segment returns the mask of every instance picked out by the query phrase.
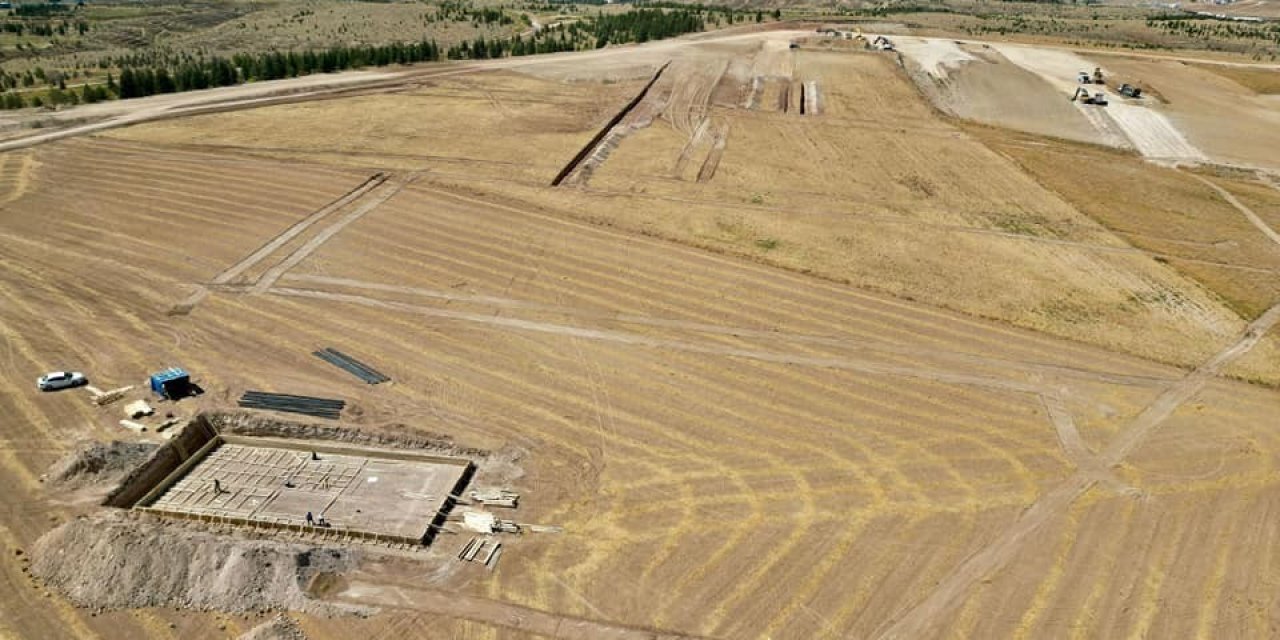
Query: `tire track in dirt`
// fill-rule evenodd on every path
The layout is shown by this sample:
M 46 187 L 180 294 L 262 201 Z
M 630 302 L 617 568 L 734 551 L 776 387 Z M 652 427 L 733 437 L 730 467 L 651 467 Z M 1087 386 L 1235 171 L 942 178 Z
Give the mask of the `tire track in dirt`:
M 579 221 L 481 201 L 437 189 L 418 189 L 456 200 L 509 211 L 567 229 L 577 228 L 592 232 L 595 237 L 615 237 L 626 240 L 631 251 L 665 251 L 670 256 L 672 247 L 681 247 L 680 256 L 691 262 L 687 270 L 692 278 L 700 271 L 713 268 L 731 279 L 755 274 L 762 299 L 769 295 L 813 302 L 807 314 L 830 317 L 835 327 L 867 316 L 889 320 L 875 330 L 883 332 L 900 331 L 902 327 L 920 327 L 914 333 L 903 333 L 904 338 L 918 342 L 951 340 L 950 344 L 973 344 L 978 341 L 986 342 L 985 352 L 1002 352 L 1023 347 L 1034 353 L 1053 351 L 1060 357 L 1081 357 L 1082 361 L 1095 362 L 1106 352 L 1080 344 L 1073 347 L 1091 355 L 1064 353 L 1062 339 L 1051 339 L 1003 324 L 995 324 L 944 310 L 858 291 L 850 287 L 707 251 L 699 251 L 679 242 L 643 237 L 605 229 Z
M 264 220 L 281 216 L 281 210 L 308 210 L 313 208 L 310 202 L 289 201 L 278 195 L 257 196 L 260 200 L 273 202 L 275 206 L 255 205 L 246 199 L 254 197 L 251 193 L 235 191 L 237 186 L 233 180 L 228 180 L 217 189 L 221 195 L 229 192 L 238 193 L 235 199 L 202 195 L 196 188 L 154 186 L 142 184 L 121 185 L 117 178 L 76 177 L 77 183 L 85 187 L 84 193 L 91 194 L 102 202 L 115 203 L 131 202 L 138 203 L 136 210 L 120 213 L 123 219 L 147 219 L 153 226 L 161 228 L 188 229 L 197 225 L 212 235 L 231 235 L 262 224 Z M 184 198 L 189 200 L 189 205 L 176 204 Z
M 954 608 L 976 582 L 1007 564 L 1032 535 L 1051 519 L 1065 510 L 1098 481 L 1089 474 L 1077 473 L 1068 480 L 1042 496 L 991 544 L 967 559 L 943 580 L 928 596 L 892 618 L 874 636 L 878 638 L 916 638 L 924 636 L 940 618 Z M 1176 410 L 1197 393 L 1225 366 L 1246 353 L 1280 320 L 1280 305 L 1276 305 L 1253 322 L 1237 340 L 1168 388 L 1127 425 L 1100 454 L 1101 461 L 1110 467 L 1119 464 Z
M 142 151 L 123 154 L 130 159 L 124 164 L 118 154 L 110 145 L 77 143 L 73 149 L 54 147 L 40 150 L 41 157 L 65 175 L 78 177 L 88 174 L 103 174 L 114 182 L 144 182 L 171 186 L 178 189 L 201 187 L 220 195 L 233 193 L 244 201 L 241 205 L 259 208 L 253 201 L 264 199 L 275 202 L 313 201 L 323 197 L 316 193 L 315 184 L 327 184 L 359 175 L 357 171 L 341 172 L 325 172 L 320 165 L 316 173 L 311 173 L 304 167 L 281 161 L 272 167 L 247 156 L 218 158 L 219 154 L 212 154 L 203 162 L 185 159 L 176 159 L 162 147 L 148 153 Z M 260 195 L 266 198 L 242 198 L 246 195 Z M 137 178 L 127 181 L 119 179 L 124 177 Z
M 386 174 L 374 174 L 359 185 L 290 227 L 264 244 L 258 249 L 239 262 L 226 269 L 211 280 L 212 284 L 227 284 L 294 238 L 328 215 L 358 199 L 387 180 Z
M 9 183 L 0 203 L 6 204 L 11 203 L 21 198 L 29 191 L 34 175 L 40 164 L 29 151 L 16 154 L 7 154 L 2 157 L 4 164 L 3 168 L 4 182 Z M 9 165 L 11 161 L 16 161 L 17 167 L 12 169 L 12 175 L 10 175 L 11 169 Z
M 487 402 L 494 402 L 499 405 L 520 401 L 513 404 L 511 410 L 513 414 L 518 413 L 521 406 L 532 407 L 541 406 L 540 398 L 558 396 L 563 401 L 574 403 L 580 402 L 563 398 L 563 394 L 556 394 L 554 389 L 539 387 L 519 378 L 513 377 L 504 372 L 484 371 L 476 370 L 478 376 L 503 379 L 503 392 L 494 398 L 491 391 L 476 390 L 490 398 Z M 673 454 L 680 451 L 697 451 L 706 444 L 689 440 L 666 431 L 654 423 L 652 428 L 646 427 L 652 435 L 661 436 L 678 441 L 670 450 Z M 564 421 L 557 417 L 554 421 L 560 423 L 547 432 L 546 440 L 568 443 L 575 440 L 562 440 L 554 434 L 567 430 L 581 432 L 583 442 L 595 433 L 592 429 Z M 646 441 L 635 440 L 628 437 L 615 437 L 613 447 L 625 446 L 633 452 L 658 453 L 652 440 Z M 366 323 L 352 327 L 352 333 L 363 333 L 378 336 L 383 344 L 394 344 L 402 335 L 375 329 Z M 454 341 L 459 347 L 478 352 L 455 361 L 455 366 L 469 365 L 480 360 L 479 355 L 485 351 L 470 341 Z M 269 314 L 279 323 L 297 315 L 279 316 Z M 717 466 L 714 460 L 707 458 L 701 460 L 700 465 Z M 587 413 L 591 411 L 589 404 L 582 404 L 577 408 Z M 517 389 L 528 388 L 527 395 L 519 396 Z M 640 414 L 634 414 L 632 420 L 641 420 Z M 583 450 L 582 455 L 589 456 L 589 451 Z M 262 310 L 255 309 L 255 313 L 264 314 Z M 302 313 L 305 308 L 297 308 L 298 313 Z M 734 473 L 726 468 L 724 473 Z
M 809 319 L 826 318 L 831 326 L 847 330 L 851 323 L 863 322 L 862 318 L 885 321 L 867 329 L 869 335 L 883 336 L 897 333 L 906 341 L 918 344 L 973 344 L 977 341 L 990 341 L 986 352 L 1006 352 L 1012 349 L 1028 349 L 1037 354 L 1046 353 L 1045 338 L 1032 336 L 1026 331 L 979 321 L 925 306 L 874 296 L 848 288 L 780 270 L 709 253 L 694 251 L 686 247 L 676 255 L 689 264 L 683 269 L 688 277 L 699 282 L 710 279 L 700 275 L 705 273 L 737 280 L 749 275 L 760 276 L 755 284 L 761 296 L 780 296 L 809 304 L 802 317 Z M 433 189 L 428 191 L 453 199 L 483 205 L 491 209 L 509 210 L 528 218 L 542 220 L 566 230 L 585 228 L 590 234 L 584 240 L 615 237 L 626 239 L 629 252 L 638 255 L 667 255 L 670 260 L 672 246 L 682 245 L 604 230 L 594 226 L 478 201 Z M 1081 362 L 1098 362 L 1097 355 L 1090 355 Z M 1054 351 L 1061 356 L 1069 356 L 1055 346 Z M 777 310 L 765 310 L 772 315 Z
M 1280 248 L 1280 234 L 1273 229 L 1250 208 L 1243 203 L 1228 191 L 1205 177 L 1189 172 L 1183 172 L 1210 187 L 1226 201 L 1243 214 L 1253 226 Z
M 398 194 L 406 184 L 414 180 L 417 176 L 410 176 L 403 179 L 392 181 L 390 186 L 380 183 L 374 187 L 383 189 L 377 195 L 364 199 L 369 192 L 364 192 L 347 203 L 361 202 L 360 206 L 320 231 L 312 238 L 263 274 L 248 291 L 253 294 L 263 293 L 273 286 L 280 276 L 304 260 L 322 245 L 349 225 Z
M 525 383 L 520 378 L 510 378 L 500 372 L 487 372 L 484 377 L 492 379 L 495 375 L 505 379 L 501 382 L 505 385 L 507 395 L 511 394 L 514 389 Z M 690 441 L 683 444 L 680 448 L 685 451 L 699 451 L 704 449 L 710 444 L 699 441 Z M 700 418 L 691 413 L 682 418 L 666 421 L 665 424 L 671 424 L 692 423 Z M 541 390 L 531 394 L 531 398 L 555 397 L 560 395 L 549 390 Z M 700 464 L 699 468 L 704 465 L 717 466 L 717 462 L 712 459 L 706 459 Z M 728 478 L 736 475 L 737 471 L 727 467 L 723 472 Z M 573 566 L 574 562 L 566 562 L 556 566 Z M 645 448 L 644 444 L 637 442 L 637 448 Z M 589 411 L 588 405 L 584 404 L 582 408 Z M 591 429 L 586 429 L 584 436 L 590 433 Z M 726 437 L 732 434 L 724 433 L 720 437 Z M 471 362 L 474 358 L 469 358 L 464 362 Z M 755 447 L 753 451 L 760 451 L 760 447 Z M 753 450 L 745 449 L 744 454 Z M 562 397 L 562 401 L 567 400 Z M 654 425 L 660 429 L 657 424 Z
M 157 198 L 163 201 L 173 202 L 189 197 L 193 204 L 185 207 L 145 206 L 132 213 L 124 212 L 121 217 L 126 220 L 147 220 L 153 228 L 176 232 L 198 226 L 211 236 L 234 235 L 238 231 L 243 232 L 243 226 L 235 220 L 226 219 L 227 212 L 238 207 L 236 201 L 217 198 L 204 198 L 196 192 L 177 188 L 169 189 L 136 185 L 127 188 L 113 186 L 114 181 L 86 176 L 75 179 L 78 184 L 85 187 L 85 191 L 105 202 L 136 202 L 143 198 Z M 264 215 L 278 215 L 278 211 L 265 207 L 242 207 L 249 209 L 258 208 Z M 202 199 L 216 204 L 201 204 Z M 260 220 L 260 218 L 244 218 L 248 220 Z M 93 187 L 105 187 L 100 190 Z
M 726 147 L 730 126 L 729 122 L 725 121 L 716 127 L 716 131 L 711 142 L 711 147 L 708 153 L 699 169 L 696 179 L 700 184 L 710 181 L 715 174 Z
M 824 358 L 794 355 L 783 353 L 731 348 L 682 341 L 655 339 L 643 335 L 483 315 L 379 300 L 366 297 L 283 287 L 273 287 L 265 292 L 276 295 L 323 299 L 388 309 L 453 320 L 498 326 L 516 330 L 558 334 L 632 345 L 753 359 L 781 363 L 850 370 L 879 375 L 892 375 L 927 379 L 938 382 L 994 388 L 1025 393 L 1040 393 L 1040 387 L 1015 381 L 949 372 L 879 364 L 846 358 Z
M 733 581 L 734 586 L 712 613 L 704 616 L 708 625 L 736 617 L 728 614 L 735 608 L 747 606 L 754 611 L 799 597 L 793 591 L 765 596 L 761 591 L 770 589 L 772 584 L 793 584 L 792 580 L 779 576 L 765 577 L 777 572 L 794 571 L 798 567 L 808 567 L 808 562 L 789 563 L 785 561 L 786 555 L 794 551 L 793 546 L 783 544 L 772 547 L 767 557 L 760 558 L 761 566 L 747 576 Z M 834 389 L 805 389 L 817 382 L 786 369 L 764 371 L 761 363 L 743 363 L 743 374 L 752 369 L 759 369 L 753 379 L 776 379 L 789 385 L 785 397 L 803 407 L 822 406 L 828 402 L 847 403 L 851 406 L 858 406 L 860 413 L 872 408 L 867 406 L 888 395 L 870 395 L 837 399 Z M 930 460 L 929 466 L 945 475 L 945 482 L 968 487 L 964 477 L 951 470 L 951 464 L 941 457 L 917 445 L 917 440 L 905 434 L 899 441 L 902 447 L 913 451 L 904 454 L 913 459 Z M 913 410 L 912 415 L 903 417 L 901 423 L 906 425 L 931 423 L 926 413 L 913 411 L 921 408 L 913 398 L 907 397 L 894 403 Z M 813 418 L 779 415 L 773 419 L 760 421 L 767 424 L 810 424 Z M 839 436 L 842 430 L 839 425 L 832 424 L 829 431 L 822 430 L 832 447 L 847 441 Z M 870 464 L 860 463 L 875 469 L 893 469 L 893 464 Z M 920 497 L 906 502 L 912 504 L 931 503 L 931 499 Z M 792 439 L 781 433 L 774 436 L 778 442 L 787 442 Z M 797 517 L 797 526 L 803 527 L 814 518 L 802 519 Z M 978 493 L 977 487 L 969 487 L 965 492 L 972 496 Z M 839 543 L 828 539 L 822 546 L 828 548 Z M 733 405 L 745 404 L 746 400 L 731 398 Z M 724 635 L 725 631 L 717 627 L 714 635 Z M 714 377 L 714 371 L 708 369 L 706 378 Z M 940 429 L 949 430 L 953 425 L 939 425 Z M 755 601 L 771 603 L 750 606 Z M 957 423 L 955 429 L 963 429 L 965 425 Z M 718 396 L 723 390 L 712 389 Z M 884 508 L 871 506 L 872 511 Z M 807 576 L 814 578 L 812 570 Z M 782 406 L 772 410 L 782 411 Z
M 921 349 L 868 339 L 809 334 L 731 326 L 609 311 L 550 305 L 504 297 L 461 293 L 415 287 L 374 283 L 338 277 L 289 274 L 281 279 L 296 288 L 300 285 L 307 290 L 326 291 L 349 289 L 378 293 L 396 293 L 451 302 L 462 302 L 507 309 L 549 312 L 587 320 L 597 320 L 743 338 L 755 338 L 772 342 L 793 343 L 852 348 L 862 352 L 884 352 L 915 357 L 933 356 L 956 365 L 957 369 L 967 365 L 988 366 L 1067 378 L 1075 378 L 1121 385 L 1151 386 L 1167 383 L 1166 378 L 1112 374 L 1100 371 L 1087 371 L 1041 363 L 1029 363 L 938 349 Z M 328 285 L 328 289 L 314 285 Z
M 494 252 L 506 251 L 512 244 L 499 242 L 494 244 L 492 252 L 488 248 L 483 252 L 485 256 L 492 256 Z M 448 256 L 432 256 L 429 264 L 421 264 L 422 268 L 429 268 L 430 264 L 434 264 Z M 403 218 L 405 227 L 403 229 L 416 229 L 415 225 L 413 225 L 411 220 L 402 216 L 397 215 L 397 218 Z M 913 340 L 913 342 L 919 342 L 920 338 L 929 339 L 926 333 L 923 338 L 918 335 L 904 335 L 904 340 Z M 584 278 L 584 283 L 590 283 L 599 278 L 594 274 L 589 278 Z M 452 242 L 460 242 L 453 233 L 448 233 L 444 235 L 450 237 Z M 889 330 L 892 329 L 892 325 L 899 324 L 905 324 L 900 320 L 883 329 Z M 871 333 L 884 334 L 884 330 L 877 329 L 870 330 Z M 401 236 L 401 234 L 389 233 L 388 236 Z M 588 251 L 581 251 L 581 249 L 574 253 L 591 253 Z M 632 278 L 632 284 L 640 281 Z M 463 228 L 459 233 L 466 232 Z M 696 270 L 690 268 L 690 273 Z M 823 305 L 823 307 L 828 307 L 832 305 Z M 400 251 L 395 252 L 399 253 L 404 254 Z M 848 326 L 846 322 L 846 331 Z M 577 288 L 575 284 L 575 289 Z
M 683 640 L 697 637 L 677 633 L 625 626 L 602 621 L 557 614 L 501 601 L 401 584 L 390 584 L 381 579 L 376 583 L 351 580 L 344 590 L 328 598 L 334 601 L 424 612 L 445 617 L 475 620 L 503 628 L 566 640 Z
M 272 254 L 295 237 L 309 229 L 313 225 L 341 208 L 360 198 L 386 181 L 387 176 L 383 174 L 375 174 L 353 189 L 294 224 L 264 244 L 239 262 L 224 270 L 212 279 L 211 285 L 227 284 Z M 199 284 L 193 293 L 170 309 L 168 315 L 187 315 L 209 294 L 209 288 Z

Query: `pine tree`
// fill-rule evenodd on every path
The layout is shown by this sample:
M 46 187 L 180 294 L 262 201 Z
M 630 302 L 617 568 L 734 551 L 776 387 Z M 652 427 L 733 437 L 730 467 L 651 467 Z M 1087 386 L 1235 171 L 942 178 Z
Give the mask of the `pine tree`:
M 119 94 L 121 99 L 129 99 L 139 96 L 135 74 L 131 68 L 126 67 L 121 70 L 119 85 Z

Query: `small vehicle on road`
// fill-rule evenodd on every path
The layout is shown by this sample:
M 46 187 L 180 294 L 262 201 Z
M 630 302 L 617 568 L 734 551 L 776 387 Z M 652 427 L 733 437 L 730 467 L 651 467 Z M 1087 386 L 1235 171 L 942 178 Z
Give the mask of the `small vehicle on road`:
M 77 372 L 69 372 L 62 371 L 48 373 L 37 379 L 37 386 L 42 391 L 52 391 L 67 388 L 82 386 L 88 384 L 88 379 L 83 373 Z

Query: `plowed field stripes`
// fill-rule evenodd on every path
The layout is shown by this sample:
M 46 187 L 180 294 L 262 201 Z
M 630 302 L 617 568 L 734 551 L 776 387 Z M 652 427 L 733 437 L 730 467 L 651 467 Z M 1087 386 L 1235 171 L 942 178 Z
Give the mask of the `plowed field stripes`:
M 948 337 L 954 338 L 953 344 L 970 344 L 977 340 L 988 340 L 1001 350 L 1024 349 L 1040 354 L 1053 343 L 1052 350 L 1060 356 L 1078 358 L 1083 362 L 1095 361 L 1102 352 L 1083 345 L 1071 344 L 1071 353 L 1064 353 L 1062 340 L 1049 341 L 1027 331 L 983 321 L 952 312 L 865 293 L 849 287 L 729 257 L 692 249 L 686 245 L 669 240 L 637 237 L 632 234 L 605 229 L 583 222 L 479 200 L 436 188 L 419 186 L 412 190 L 483 207 L 515 213 L 528 220 L 586 233 L 589 237 L 615 238 L 628 244 L 629 251 L 671 257 L 673 245 L 683 247 L 680 257 L 690 262 L 689 272 L 696 275 L 699 270 L 730 271 L 735 280 L 748 275 L 760 276 L 753 284 L 760 292 L 795 299 L 798 295 L 812 304 L 811 313 L 823 314 L 830 310 L 837 325 L 849 322 L 849 318 L 869 315 L 886 321 L 883 329 L 890 330 L 899 326 L 922 326 L 928 329 L 916 333 L 915 340 L 927 339 L 932 333 L 936 341 Z M 833 296 L 823 297 L 818 293 L 829 293 Z
M 451 591 L 438 591 L 419 587 L 366 583 L 356 580 L 332 598 L 337 601 L 398 609 L 414 610 L 447 617 L 474 620 L 501 627 L 552 638 L 568 640 L 674 640 L 696 637 L 683 634 L 624 626 L 603 621 L 567 616 L 522 606 L 502 601 L 466 595 Z
M 398 182 L 388 187 L 384 187 L 385 177 L 367 190 L 361 192 L 344 202 L 348 205 L 367 195 L 373 188 L 382 188 L 382 192 L 362 202 L 360 206 L 322 230 L 279 263 L 263 274 L 249 291 L 253 293 L 261 293 L 267 291 L 287 271 L 301 262 L 324 243 L 352 223 L 396 195 L 413 177 Z M 317 220 L 324 216 L 317 216 Z
M 1005 565 L 1040 527 L 1067 508 L 1098 481 L 1088 473 L 1077 473 L 1059 486 L 1045 494 L 995 540 L 981 551 L 965 560 L 922 600 L 913 605 L 900 615 L 892 616 L 875 638 L 917 638 L 925 635 L 940 616 L 951 611 L 968 592 L 974 583 Z M 1280 305 L 1276 305 L 1252 323 L 1236 341 L 1167 389 L 1122 430 L 1100 456 L 1104 464 L 1115 465 L 1121 462 L 1175 411 L 1198 392 L 1225 366 L 1247 353 L 1280 319 Z
M 639 346 L 680 350 L 697 353 L 754 359 L 778 363 L 841 369 L 880 375 L 893 375 L 925 379 L 945 383 L 979 386 L 1033 394 L 1041 392 L 1041 387 L 1017 381 L 918 368 L 889 365 L 846 358 L 801 356 L 785 353 L 725 347 L 682 341 L 652 338 L 644 335 L 617 331 L 596 329 L 463 312 L 381 300 L 360 296 L 272 286 L 268 292 L 277 295 L 328 300 L 401 311 L 433 317 L 495 326 L 522 331 L 557 334 Z
M 377 174 L 368 178 L 361 184 L 337 199 L 296 223 L 236 264 L 230 267 L 212 279 L 212 283 L 217 284 L 228 283 L 284 245 L 290 240 L 305 231 L 317 222 L 335 211 L 360 198 L 374 188 L 382 184 L 388 178 L 383 174 Z
M 282 279 L 289 282 L 311 283 L 386 293 L 399 293 L 432 299 L 474 303 L 480 305 L 564 314 L 573 317 L 728 336 L 764 339 L 772 341 L 854 348 L 863 351 L 874 351 L 913 356 L 934 356 L 963 365 L 979 365 L 1080 378 L 1122 385 L 1153 386 L 1167 383 L 1169 379 L 1146 376 L 1135 376 L 1077 369 L 1045 363 L 1031 363 L 936 349 L 921 349 L 863 338 L 851 338 L 748 328 L 679 320 L 604 310 L 594 310 L 530 302 L 511 298 L 368 282 L 344 278 L 303 274 L 287 274 Z

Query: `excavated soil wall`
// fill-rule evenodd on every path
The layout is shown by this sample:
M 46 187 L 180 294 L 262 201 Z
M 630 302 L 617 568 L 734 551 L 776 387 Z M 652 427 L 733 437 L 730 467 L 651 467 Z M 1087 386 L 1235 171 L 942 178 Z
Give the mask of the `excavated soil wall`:
M 216 438 L 218 432 L 203 414 L 192 419 L 186 426 L 164 445 L 157 449 L 149 459 L 124 478 L 116 488 L 108 494 L 103 503 L 106 506 L 129 508 L 133 506 L 174 471 Z

